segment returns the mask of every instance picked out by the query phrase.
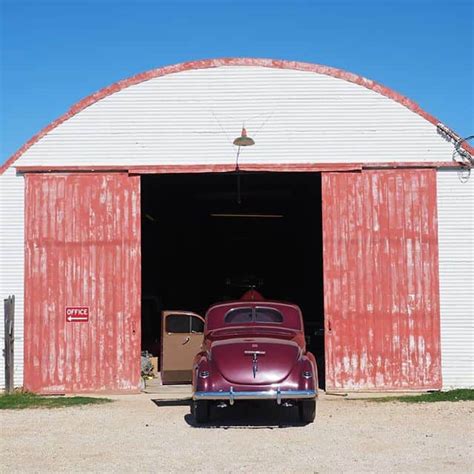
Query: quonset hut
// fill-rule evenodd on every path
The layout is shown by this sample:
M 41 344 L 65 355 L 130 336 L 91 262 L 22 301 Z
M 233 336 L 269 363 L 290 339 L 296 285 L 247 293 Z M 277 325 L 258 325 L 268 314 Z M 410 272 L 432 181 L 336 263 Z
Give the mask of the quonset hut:
M 473 291 L 474 179 L 459 161 L 469 164 L 473 149 L 465 142 L 456 150 L 457 135 L 408 99 L 390 89 L 358 75 L 321 65 L 262 59 L 219 59 L 186 63 L 146 72 L 107 87 L 83 100 L 27 142 L 0 170 L 0 296 L 16 296 L 14 383 L 39 393 L 138 391 L 141 349 L 156 328 L 144 309 L 155 301 L 154 314 L 169 307 L 199 311 L 226 294 L 221 285 L 236 275 L 250 273 L 262 279 L 265 296 L 292 300 L 302 307 L 310 346 L 318 355 L 321 379 L 327 390 L 422 390 L 473 386 Z M 238 162 L 233 139 L 240 134 L 243 123 L 256 145 L 240 149 Z

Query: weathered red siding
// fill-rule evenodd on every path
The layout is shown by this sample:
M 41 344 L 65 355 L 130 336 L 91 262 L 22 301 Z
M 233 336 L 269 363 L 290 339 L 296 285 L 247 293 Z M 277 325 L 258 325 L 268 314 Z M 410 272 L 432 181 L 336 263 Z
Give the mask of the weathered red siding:
M 25 231 L 26 237 L 25 292 L 25 362 L 24 385 L 28 390 L 44 393 L 62 393 L 96 391 L 133 391 L 139 388 L 140 366 L 140 303 L 141 287 L 140 242 L 140 178 L 117 173 L 104 174 L 26 175 L 26 204 Z M 89 322 L 66 322 L 65 308 L 69 306 L 73 307 L 84 306 L 89 307 Z
M 441 388 L 438 254 L 436 192 L 436 170 L 376 170 L 357 173 L 323 173 L 322 181 L 326 352 L 326 384 L 328 389 L 365 389 L 392 390 Z

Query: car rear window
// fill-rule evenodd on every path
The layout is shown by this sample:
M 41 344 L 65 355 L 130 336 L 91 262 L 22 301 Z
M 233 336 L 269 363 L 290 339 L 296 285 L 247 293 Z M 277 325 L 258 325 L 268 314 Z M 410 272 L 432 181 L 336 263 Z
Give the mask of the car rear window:
M 272 308 L 257 307 L 255 313 L 255 322 L 281 323 L 283 321 L 283 317 L 281 313 L 277 310 Z
M 245 308 L 238 308 L 232 309 L 225 314 L 224 321 L 227 324 L 239 324 L 255 322 L 260 323 L 283 323 L 283 316 L 279 311 L 273 308 L 261 307 L 248 308 L 244 307 Z

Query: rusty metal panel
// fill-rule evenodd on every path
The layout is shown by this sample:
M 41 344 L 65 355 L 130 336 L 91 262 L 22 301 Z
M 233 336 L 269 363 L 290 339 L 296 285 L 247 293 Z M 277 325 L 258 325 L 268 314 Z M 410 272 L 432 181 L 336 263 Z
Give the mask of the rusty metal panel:
M 26 176 L 25 255 L 25 362 L 24 385 L 27 390 L 44 393 L 61 393 L 103 391 L 133 391 L 139 389 L 140 367 L 140 305 L 141 283 L 140 240 L 140 178 L 119 174 L 94 174 L 50 175 L 39 174 Z M 89 311 L 88 321 L 80 320 L 67 321 L 66 307 L 86 307 Z
M 326 351 L 326 385 L 328 389 L 374 390 L 437 389 L 441 386 L 439 295 L 436 183 L 436 170 L 383 170 L 358 173 L 324 173 L 322 181 L 323 209 L 323 225 Z

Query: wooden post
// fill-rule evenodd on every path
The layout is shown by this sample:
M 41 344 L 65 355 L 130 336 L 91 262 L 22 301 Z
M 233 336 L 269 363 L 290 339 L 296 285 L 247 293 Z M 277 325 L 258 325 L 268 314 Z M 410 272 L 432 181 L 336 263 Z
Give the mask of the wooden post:
M 14 295 L 4 299 L 4 322 L 5 344 L 4 352 L 5 362 L 5 393 L 12 393 L 14 390 L 14 314 L 15 298 Z

